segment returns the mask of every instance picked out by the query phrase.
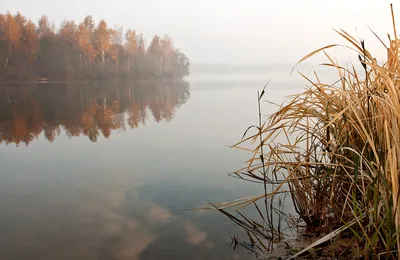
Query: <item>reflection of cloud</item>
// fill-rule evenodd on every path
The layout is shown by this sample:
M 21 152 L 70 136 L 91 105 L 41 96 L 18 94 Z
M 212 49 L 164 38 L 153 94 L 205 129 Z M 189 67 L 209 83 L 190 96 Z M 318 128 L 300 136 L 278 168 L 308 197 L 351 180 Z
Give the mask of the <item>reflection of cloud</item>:
M 206 241 L 204 245 L 208 248 L 213 248 L 215 244 L 213 242 L 209 241 L 207 241 L 207 243 Z
M 155 237 L 151 234 L 145 231 L 135 230 L 131 230 L 130 234 L 126 237 L 127 241 L 126 242 L 119 250 L 120 251 L 117 255 L 119 260 L 120 259 L 139 260 L 141 252 L 142 252 L 154 241 Z
M 144 250 L 157 239 L 150 226 L 143 224 L 126 212 L 126 189 L 122 189 L 117 185 L 93 188 L 89 187 L 85 190 L 60 189 L 54 190 L 41 190 L 41 194 L 32 192 L 31 196 L 16 196 L 10 205 L 18 205 L 18 209 L 10 208 L 5 211 L 13 214 L 0 214 L 0 222 L 8 224 L 9 228 L 0 233 L 0 259 L 29 259 L 40 256 L 41 259 L 111 260 L 138 260 Z M 148 202 L 141 201 L 136 197 L 130 202 L 147 206 Z M 153 212 L 164 212 L 161 207 L 150 205 L 154 208 Z M 7 207 L 5 200 L 0 198 L 0 205 Z M 155 214 L 165 219 L 166 214 Z M 23 208 L 19 206 L 25 204 L 30 206 Z M 20 217 L 29 216 L 22 218 L 15 218 L 16 213 Z
M 239 260 L 242 258 L 238 255 L 234 255 L 232 258 L 232 260 Z
M 122 210 L 125 198 L 125 192 L 121 192 L 121 190 L 116 190 L 114 192 L 110 191 L 102 196 L 95 198 L 91 206 L 82 208 L 80 214 L 86 221 L 90 221 L 92 226 L 97 227 L 92 232 L 91 237 L 95 238 L 97 246 L 102 249 L 103 255 L 109 259 L 123 260 L 127 259 L 132 260 L 136 260 L 140 259 L 140 254 L 157 238 L 151 233 L 150 233 L 146 226 L 142 225 L 130 216 L 126 216 Z M 153 206 L 155 209 L 159 208 L 158 212 L 163 212 L 161 207 Z
M 184 229 L 186 233 L 187 237 L 186 238 L 186 242 L 192 245 L 197 245 L 207 240 L 207 235 L 206 233 L 201 231 L 191 223 L 189 222 L 188 222 L 184 224 Z
M 171 219 L 171 214 L 169 210 L 156 205 L 153 205 L 149 211 L 148 216 L 151 222 L 155 222 L 168 223 Z

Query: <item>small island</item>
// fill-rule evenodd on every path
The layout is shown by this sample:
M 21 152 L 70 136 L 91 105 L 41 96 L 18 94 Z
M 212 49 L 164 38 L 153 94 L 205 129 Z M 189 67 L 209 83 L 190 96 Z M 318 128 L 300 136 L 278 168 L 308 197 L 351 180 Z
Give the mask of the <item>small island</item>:
M 167 35 L 162 37 L 155 35 L 147 47 L 144 36 L 131 29 L 125 30 L 121 27 L 110 28 L 105 20 L 101 20 L 96 24 L 91 16 L 87 16 L 82 22 L 78 23 L 68 20 L 64 20 L 57 30 L 54 23 L 50 23 L 47 16 L 42 16 L 36 24 L 19 13 L 14 15 L 8 13 L 0 15 L 0 82 L 21 81 L 35 81 L 39 82 L 56 81 L 77 81 L 136 79 L 140 80 L 151 79 L 181 79 L 189 74 L 189 59 L 175 47 L 171 38 Z

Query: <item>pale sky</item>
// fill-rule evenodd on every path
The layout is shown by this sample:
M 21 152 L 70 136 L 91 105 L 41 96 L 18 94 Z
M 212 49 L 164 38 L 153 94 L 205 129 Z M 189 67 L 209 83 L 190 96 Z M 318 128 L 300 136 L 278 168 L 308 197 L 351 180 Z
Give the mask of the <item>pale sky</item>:
M 394 10 L 400 27 L 400 1 L 372 0 L 344 0 L 328 1 L 294 0 L 288 1 L 246 0 L 69 0 L 65 1 L 51 0 L 0 0 L 0 12 L 4 13 L 8 11 L 14 13 L 19 11 L 24 15 L 36 22 L 41 15 L 45 14 L 58 25 L 64 18 L 81 22 L 86 15 L 92 15 L 95 20 L 105 19 L 111 27 L 121 25 L 125 28 L 131 28 L 143 33 L 148 42 L 154 33 L 170 35 L 178 48 L 182 50 L 194 63 L 226 63 L 237 64 L 260 63 L 266 64 L 277 63 L 295 63 L 306 54 L 324 45 L 341 42 L 340 37 L 332 30 L 341 28 L 353 33 L 356 38 L 365 38 L 367 47 L 380 58 L 384 56 L 384 50 L 369 30 L 367 25 L 387 42 L 386 32 L 392 33 L 390 10 L 390 2 L 394 2 Z M 339 59 L 348 59 L 347 52 L 333 53 Z

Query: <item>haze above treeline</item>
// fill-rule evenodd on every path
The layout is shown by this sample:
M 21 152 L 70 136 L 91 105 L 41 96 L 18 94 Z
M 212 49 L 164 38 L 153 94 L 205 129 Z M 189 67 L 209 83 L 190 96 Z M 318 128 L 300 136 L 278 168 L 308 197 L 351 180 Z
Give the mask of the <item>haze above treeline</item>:
M 15 0 L 2 2 L 0 13 L 9 11 L 14 14 L 19 11 L 36 23 L 43 14 L 49 15 L 50 24 L 54 21 L 55 27 L 59 30 L 63 20 L 74 20 L 77 24 L 81 23 L 88 14 L 92 16 L 96 26 L 102 18 L 107 22 L 108 28 L 114 29 L 123 26 L 124 32 L 129 28 L 135 29 L 138 35 L 143 32 L 146 45 L 150 45 L 153 35 L 169 34 L 178 48 L 189 58 L 192 64 L 264 64 L 273 65 L 284 63 L 291 69 L 304 55 L 323 46 L 335 43 L 345 43 L 332 29 L 344 29 L 358 39 L 363 39 L 374 57 L 380 60 L 386 57 L 386 49 L 370 30 L 370 28 L 388 45 L 387 33 L 392 30 L 389 0 L 375 1 L 354 0 L 350 2 L 345 0 L 331 1 L 274 1 L 252 0 L 248 2 L 236 0 L 166 0 L 120 0 L 111 2 L 104 0 L 88 0 L 84 1 L 72 0 L 65 2 L 45 0 Z M 329 49 L 329 54 L 340 62 L 358 61 L 357 55 L 343 48 Z M 322 53 L 311 60 L 312 65 L 326 62 L 326 57 Z M 394 3 L 395 19 L 400 21 L 400 6 Z M 190 71 L 195 73 L 195 66 L 190 66 Z M 245 71 L 251 71 L 248 66 Z
M 6 81 L 21 80 L 61 80 L 65 81 L 74 80 L 119 79 L 148 79 L 157 78 L 180 79 L 189 74 L 189 59 L 174 46 L 172 38 L 167 35 L 162 36 L 156 35 L 152 36 L 150 44 L 146 46 L 144 36 L 133 29 L 124 29 L 120 27 L 110 27 L 104 19 L 95 24 L 93 16 L 88 16 L 82 21 L 64 20 L 58 28 L 44 15 L 36 23 L 18 12 L 14 14 L 8 13 L 0 14 L 0 80 Z
M 0 12 L 15 12 L 19 11 L 36 22 L 45 13 L 58 28 L 64 19 L 82 21 L 89 13 L 97 23 L 104 18 L 112 29 L 117 25 L 144 33 L 148 44 L 154 34 L 170 35 L 180 50 L 190 58 L 191 63 L 264 64 L 287 63 L 292 66 L 308 53 L 323 46 L 335 43 L 344 43 L 332 29 L 344 29 L 358 39 L 363 39 L 376 58 L 386 57 L 386 50 L 371 32 L 369 27 L 387 44 L 387 33 L 392 32 L 390 8 L 389 4 L 393 2 L 396 20 L 400 22 L 400 5 L 393 1 L 385 0 L 377 1 L 353 0 L 322 1 L 310 0 L 298 1 L 294 0 L 278 1 L 252 0 L 248 1 L 236 0 L 123 0 L 112 1 L 104 0 L 72 0 L 66 1 L 44 0 L 14 0 L 1 2 Z M 357 57 L 340 49 L 332 56 L 344 61 L 353 58 L 357 61 Z M 321 53 L 317 62 L 326 62 L 325 57 Z

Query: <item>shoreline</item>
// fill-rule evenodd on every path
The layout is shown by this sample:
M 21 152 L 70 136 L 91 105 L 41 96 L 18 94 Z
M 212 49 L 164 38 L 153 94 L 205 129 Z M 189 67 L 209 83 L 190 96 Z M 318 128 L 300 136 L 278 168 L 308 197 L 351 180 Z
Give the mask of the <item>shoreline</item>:
M 142 79 L 107 79 L 85 80 L 81 80 L 77 81 L 73 80 L 72 81 L 52 80 L 46 81 L 24 80 L 11 80 L 4 81 L 0 80 L 0 85 L 7 84 L 36 84 L 34 85 L 41 84 L 88 84 L 92 83 L 117 82 L 158 82 L 162 81 L 166 82 L 185 81 L 186 76 L 183 78 L 164 78 Z

